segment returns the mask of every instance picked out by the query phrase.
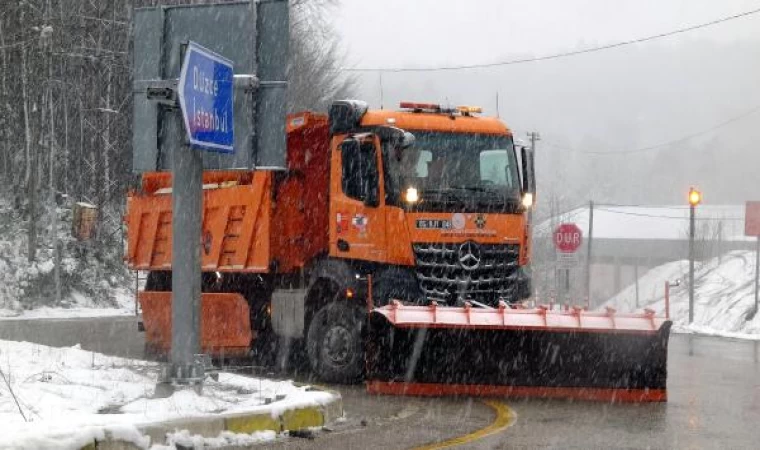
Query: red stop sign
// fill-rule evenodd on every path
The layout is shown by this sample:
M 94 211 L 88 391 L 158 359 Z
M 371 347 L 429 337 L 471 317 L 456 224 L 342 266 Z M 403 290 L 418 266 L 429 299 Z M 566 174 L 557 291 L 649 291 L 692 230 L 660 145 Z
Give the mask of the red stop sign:
M 578 226 L 572 223 L 566 223 L 558 226 L 554 232 L 554 244 L 558 251 L 565 253 L 573 253 L 580 247 L 582 240 L 582 233 Z

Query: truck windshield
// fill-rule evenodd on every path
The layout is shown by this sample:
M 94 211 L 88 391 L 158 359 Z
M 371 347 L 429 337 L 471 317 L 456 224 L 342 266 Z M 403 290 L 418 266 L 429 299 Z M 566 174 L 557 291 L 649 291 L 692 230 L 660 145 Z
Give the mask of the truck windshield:
M 444 197 L 449 200 L 453 199 L 470 203 L 475 202 L 495 204 L 502 204 L 507 200 L 519 199 L 520 189 L 517 165 L 511 136 L 413 131 L 415 142 L 413 146 L 402 150 L 397 148 L 386 149 L 386 192 L 397 199 L 407 189 L 411 187 L 418 189 L 424 201 L 438 203 Z

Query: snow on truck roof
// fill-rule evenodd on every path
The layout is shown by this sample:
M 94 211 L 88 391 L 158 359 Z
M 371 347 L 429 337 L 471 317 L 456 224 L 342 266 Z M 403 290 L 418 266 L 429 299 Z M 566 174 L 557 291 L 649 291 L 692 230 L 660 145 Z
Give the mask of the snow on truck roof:
M 629 240 L 684 240 L 688 239 L 689 215 L 689 207 L 681 205 L 615 206 L 594 205 L 594 221 L 593 228 L 594 238 Z M 697 227 L 708 225 L 714 227 L 720 226 L 722 239 L 726 241 L 747 241 L 756 239 L 744 235 L 744 205 L 699 205 L 696 211 Z M 548 235 L 555 224 L 567 222 L 575 223 L 582 231 L 583 235 L 588 237 L 589 207 L 580 207 L 554 218 L 544 221 L 536 227 L 536 235 Z

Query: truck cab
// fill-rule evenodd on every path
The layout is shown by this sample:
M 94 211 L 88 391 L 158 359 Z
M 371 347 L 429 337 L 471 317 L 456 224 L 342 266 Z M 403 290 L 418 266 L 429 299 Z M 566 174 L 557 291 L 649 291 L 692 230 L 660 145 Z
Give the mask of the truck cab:
M 530 235 L 527 212 L 533 200 L 532 159 L 526 152 L 523 159 L 524 170 L 520 170 L 511 131 L 498 119 L 477 117 L 478 108 L 464 107 L 445 109 L 433 104 L 402 103 L 400 111 L 370 111 L 360 101 L 335 102 L 329 112 L 332 135 L 330 225 L 330 257 L 360 262 L 374 273 L 375 301 L 381 305 L 393 299 L 422 302 L 434 301 L 449 306 L 473 302 L 495 307 L 499 301 L 514 303 L 530 295 Z

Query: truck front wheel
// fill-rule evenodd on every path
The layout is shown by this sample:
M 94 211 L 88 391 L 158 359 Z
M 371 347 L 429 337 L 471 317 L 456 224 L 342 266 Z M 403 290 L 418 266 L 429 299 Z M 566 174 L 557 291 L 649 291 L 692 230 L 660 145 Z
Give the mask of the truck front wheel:
M 334 302 L 323 307 L 315 314 L 310 323 L 307 338 L 307 349 L 311 368 L 320 380 L 327 382 L 346 383 L 358 382 L 362 375 L 364 363 L 364 351 L 362 337 L 363 315 L 359 309 L 347 304 Z

